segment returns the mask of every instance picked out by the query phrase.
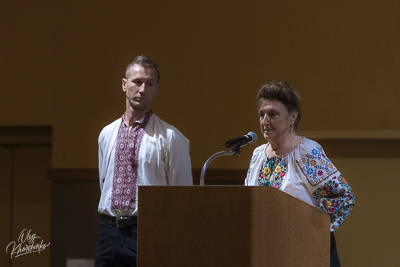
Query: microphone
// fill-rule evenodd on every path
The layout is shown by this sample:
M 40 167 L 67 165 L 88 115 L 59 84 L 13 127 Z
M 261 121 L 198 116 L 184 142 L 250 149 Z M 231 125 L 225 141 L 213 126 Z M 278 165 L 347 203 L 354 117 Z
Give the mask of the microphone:
M 257 141 L 257 135 L 253 132 L 249 132 L 249 133 L 243 136 L 237 137 L 237 138 L 226 141 L 225 145 L 227 148 L 234 147 L 240 147 L 245 145 L 249 143 L 253 143 Z

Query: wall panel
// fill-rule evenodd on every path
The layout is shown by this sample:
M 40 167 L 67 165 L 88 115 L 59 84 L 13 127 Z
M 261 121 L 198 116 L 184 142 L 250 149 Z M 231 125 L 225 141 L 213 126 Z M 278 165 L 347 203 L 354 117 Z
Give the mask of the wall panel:
M 13 153 L 13 148 L 10 146 L 0 146 L 0 172 L 1 176 L 0 197 L 0 208 L 1 212 L 0 229 L 2 229 L 0 232 L 0 248 L 5 250 L 7 246 L 11 241 L 11 235 L 12 223 L 11 218 L 13 210 L 12 211 L 13 183 L 12 177 L 13 173 L 13 159 L 12 161 Z M 0 266 L 10 266 L 10 255 L 6 253 L 0 253 Z

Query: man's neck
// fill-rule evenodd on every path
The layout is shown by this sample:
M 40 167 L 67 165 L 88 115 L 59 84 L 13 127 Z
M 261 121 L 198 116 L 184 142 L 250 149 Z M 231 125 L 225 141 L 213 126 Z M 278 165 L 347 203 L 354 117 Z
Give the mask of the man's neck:
M 126 123 L 128 126 L 129 127 L 133 126 L 134 123 L 139 120 L 144 116 L 151 110 L 150 106 L 145 107 L 147 108 L 140 109 L 136 109 L 132 106 L 130 104 L 128 100 L 126 100 L 126 110 L 124 115 L 124 119 Z
M 125 121 L 128 126 L 129 127 L 133 126 L 135 122 L 139 121 L 142 117 L 146 115 L 148 111 L 138 112 L 130 113 L 132 112 L 126 111 L 124 115 L 124 119 Z

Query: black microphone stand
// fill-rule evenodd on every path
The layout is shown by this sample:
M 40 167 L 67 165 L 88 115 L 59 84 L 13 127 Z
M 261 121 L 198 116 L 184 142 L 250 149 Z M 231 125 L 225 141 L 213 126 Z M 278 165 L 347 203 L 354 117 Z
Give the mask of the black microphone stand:
M 204 165 L 201 172 L 200 181 L 200 186 L 204 186 L 204 178 L 206 170 L 211 161 L 218 157 L 226 155 L 236 155 L 240 153 L 240 149 L 241 147 L 240 145 L 229 151 L 221 151 L 216 153 L 209 158 Z

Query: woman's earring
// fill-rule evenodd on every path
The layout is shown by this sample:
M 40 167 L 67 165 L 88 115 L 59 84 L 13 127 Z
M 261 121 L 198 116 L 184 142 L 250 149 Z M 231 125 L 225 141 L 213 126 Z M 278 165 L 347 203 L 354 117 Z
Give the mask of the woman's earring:
M 289 132 L 290 134 L 292 131 L 293 125 L 290 125 Z

